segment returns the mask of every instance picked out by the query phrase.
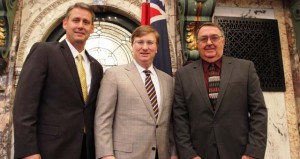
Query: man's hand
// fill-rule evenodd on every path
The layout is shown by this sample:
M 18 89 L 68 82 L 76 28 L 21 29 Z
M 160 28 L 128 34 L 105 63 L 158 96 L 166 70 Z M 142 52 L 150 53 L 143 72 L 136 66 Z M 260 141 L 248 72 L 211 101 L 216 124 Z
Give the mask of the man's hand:
M 247 155 L 243 155 L 241 159 L 256 159 L 252 157 Z
M 115 156 L 104 156 L 106 157 L 102 157 L 101 159 L 116 159 Z
M 22 159 L 41 159 L 41 158 L 40 154 L 36 154 L 34 155 L 28 156 Z
M 191 159 L 201 159 L 201 157 L 199 156 L 197 156 L 193 158 Z

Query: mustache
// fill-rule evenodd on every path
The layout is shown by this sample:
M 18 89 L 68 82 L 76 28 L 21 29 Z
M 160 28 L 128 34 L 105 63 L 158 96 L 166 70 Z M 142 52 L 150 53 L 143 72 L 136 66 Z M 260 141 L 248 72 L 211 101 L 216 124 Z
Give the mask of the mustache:
M 214 49 L 216 49 L 216 46 L 212 45 L 208 45 L 204 47 L 205 50 Z

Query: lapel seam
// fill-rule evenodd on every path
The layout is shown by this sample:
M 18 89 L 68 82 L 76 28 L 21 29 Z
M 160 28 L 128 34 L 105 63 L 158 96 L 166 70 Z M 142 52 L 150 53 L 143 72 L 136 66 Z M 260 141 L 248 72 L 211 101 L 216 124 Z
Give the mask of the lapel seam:
M 80 84 L 79 77 L 78 75 L 76 66 L 75 61 L 72 55 L 70 48 L 68 46 L 66 41 L 62 41 L 60 44 L 60 50 L 64 57 L 67 65 L 69 69 L 74 82 L 75 82 L 75 84 L 77 88 L 77 92 L 78 92 L 81 99 L 84 104 L 84 102 L 83 97 Z

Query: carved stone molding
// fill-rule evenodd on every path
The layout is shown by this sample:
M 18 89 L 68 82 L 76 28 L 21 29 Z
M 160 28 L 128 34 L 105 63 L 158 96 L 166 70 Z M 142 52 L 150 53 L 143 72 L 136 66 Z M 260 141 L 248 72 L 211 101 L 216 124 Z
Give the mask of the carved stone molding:
M 58 0 L 60 1 L 56 1 L 51 4 L 43 10 L 40 13 L 33 21 L 30 25 L 26 31 L 25 35 L 24 35 L 19 47 L 17 58 L 17 64 L 22 64 L 24 60 L 24 53 L 25 49 L 27 46 L 30 39 L 30 37 L 34 31 L 36 27 L 36 26 L 40 25 L 40 22 L 47 14 L 55 9 L 62 4 L 72 0 Z
M 198 27 L 204 22 L 212 21 L 212 16 L 214 12 L 215 4 L 215 0 L 178 0 L 179 19 L 178 19 L 181 37 L 181 42 L 185 61 L 189 61 L 198 59 L 199 58 L 199 54 L 197 50 L 196 41 L 196 37 L 195 35 Z
M 5 47 L 6 41 L 6 29 L 5 20 L 4 19 L 0 19 L 0 47 Z
M 61 6 L 67 6 L 65 5 L 71 2 L 74 2 L 74 0 L 56 0 L 56 1 L 48 5 L 40 11 L 38 15 L 34 18 L 28 27 L 24 32 L 22 35 L 18 51 L 16 63 L 16 67 L 17 67 L 16 71 L 16 75 L 18 74 L 21 69 L 22 66 L 28 52 L 28 49 L 33 42 L 32 36 L 37 34 L 34 32 L 41 28 L 39 28 L 42 22 L 45 22 L 45 17 L 49 17 L 49 14 L 59 8 L 61 9 Z M 115 0 L 109 1 L 103 1 L 95 0 L 90 4 L 95 5 L 94 9 L 100 8 L 95 6 L 99 5 L 102 6 L 102 5 L 106 5 L 105 6 L 101 8 L 108 9 L 106 6 L 113 8 L 116 8 L 116 10 L 123 10 L 124 13 L 124 8 L 121 7 L 117 5 Z M 141 2 L 137 0 L 126 0 L 124 1 L 120 1 L 120 3 L 124 3 L 127 6 L 131 4 L 134 8 L 138 8 L 136 6 L 140 5 L 141 7 Z M 125 11 L 133 19 L 136 21 L 138 18 L 135 13 L 135 12 L 129 9 Z M 48 33 L 41 33 L 43 34 L 37 36 L 43 36 L 42 38 L 36 39 L 35 37 L 35 41 L 43 39 L 48 37 L 43 37 L 48 35 Z M 46 30 L 49 29 L 47 26 Z
M 11 33 L 12 31 L 14 18 L 16 10 L 16 0 L 0 0 L 0 59 L 1 57 L 0 64 L 0 74 L 2 74 L 4 69 L 6 68 L 7 62 L 8 54 L 10 50 L 9 48 L 11 41 Z

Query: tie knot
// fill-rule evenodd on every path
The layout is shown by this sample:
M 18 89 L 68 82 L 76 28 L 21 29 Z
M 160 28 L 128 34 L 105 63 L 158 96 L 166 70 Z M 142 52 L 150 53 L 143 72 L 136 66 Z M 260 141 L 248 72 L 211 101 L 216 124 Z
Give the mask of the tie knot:
M 81 62 L 83 60 L 83 56 L 80 54 L 78 54 L 77 57 L 79 62 Z
M 142 71 L 147 75 L 145 76 L 150 76 L 151 72 L 150 70 L 146 70 Z
M 208 70 L 211 71 L 215 71 L 216 69 L 216 65 L 214 63 L 210 63 L 208 67 Z

